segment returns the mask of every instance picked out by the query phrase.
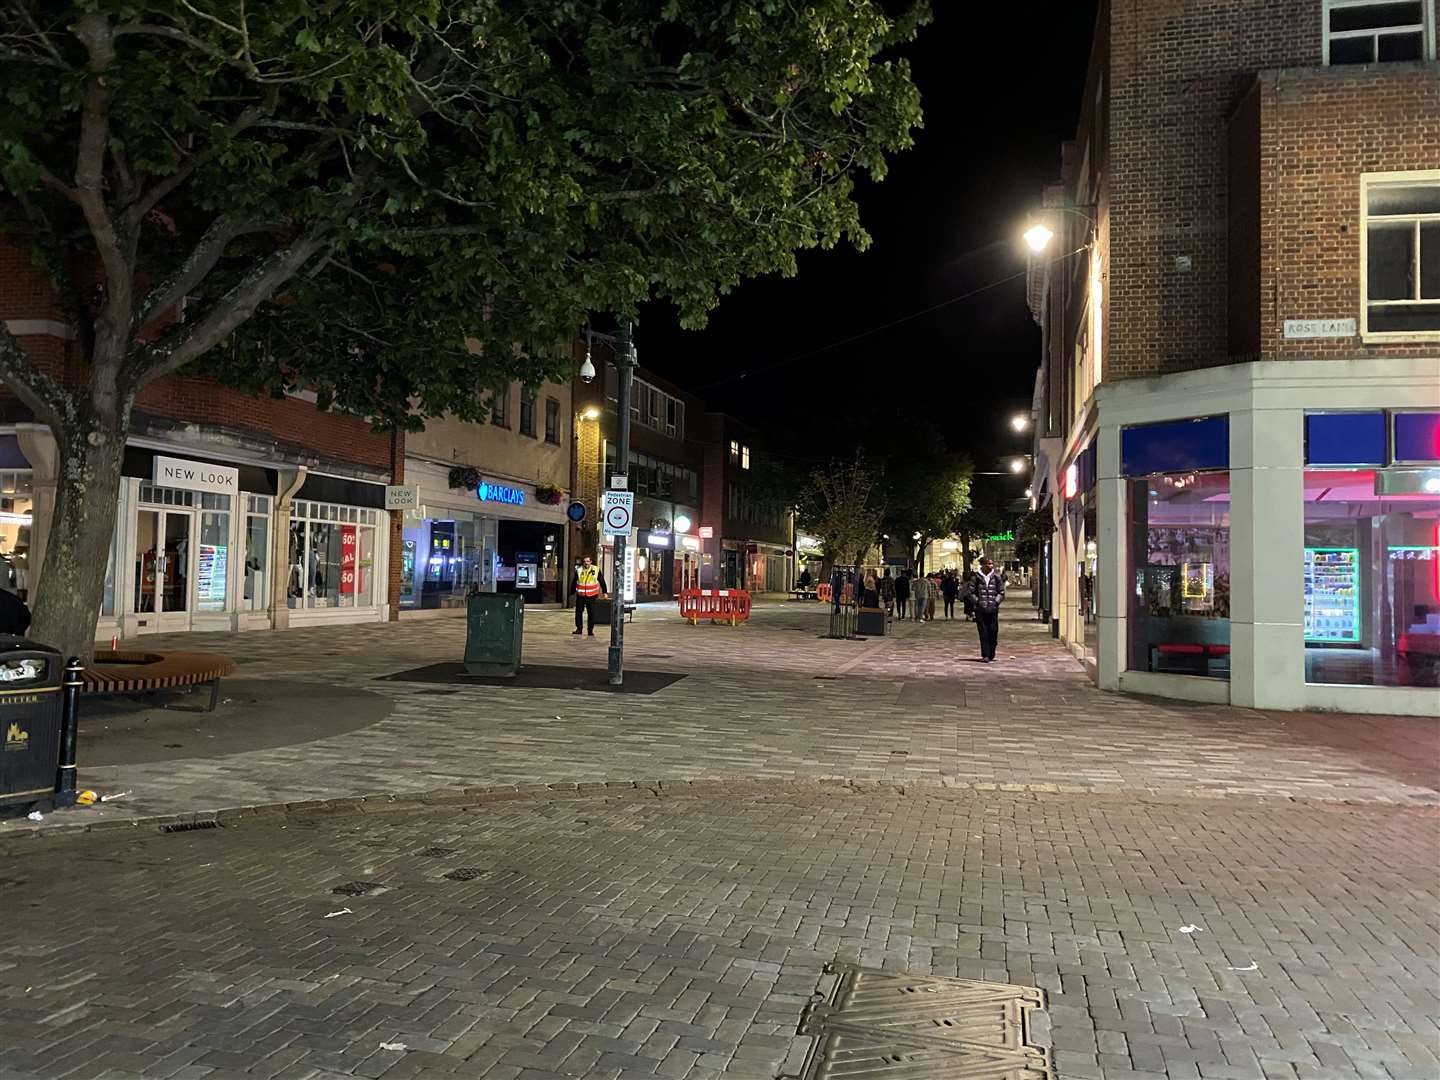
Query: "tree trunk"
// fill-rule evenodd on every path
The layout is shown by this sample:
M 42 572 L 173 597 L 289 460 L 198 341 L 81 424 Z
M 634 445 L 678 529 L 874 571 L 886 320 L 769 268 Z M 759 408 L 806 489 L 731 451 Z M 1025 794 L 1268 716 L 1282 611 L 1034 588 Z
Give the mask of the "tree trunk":
M 93 659 L 95 631 L 103 598 L 104 583 L 117 509 L 126 433 L 122 422 L 105 423 L 87 412 L 70 418 L 63 430 L 54 430 L 58 445 L 58 470 L 56 502 L 29 635 L 37 641 L 59 648 L 66 657 L 78 656 L 87 664 Z

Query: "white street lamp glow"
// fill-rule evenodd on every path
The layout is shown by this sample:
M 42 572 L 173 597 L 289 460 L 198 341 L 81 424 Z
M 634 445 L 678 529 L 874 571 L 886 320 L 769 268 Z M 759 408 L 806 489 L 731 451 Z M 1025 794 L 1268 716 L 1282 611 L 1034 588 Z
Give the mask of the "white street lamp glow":
M 1053 231 L 1041 223 L 1037 223 L 1023 234 L 1026 242 L 1032 250 L 1038 253 L 1044 251 L 1054 235 Z
M 682 514 L 677 516 L 674 520 L 673 524 L 675 532 L 680 533 L 688 533 L 692 525 L 691 519 L 687 516 Z
M 587 420 L 594 420 L 599 417 L 600 411 L 598 407 L 592 405 L 585 408 L 582 413 L 582 417 Z
M 1025 497 L 1029 498 L 1033 497 L 1033 488 L 1027 487 L 1025 490 Z
M 1024 431 L 1028 423 L 1028 418 L 1023 414 L 1016 414 L 1011 420 L 1011 426 L 1016 432 Z
M 1011 471 L 1015 473 L 1020 473 L 1024 468 L 1024 459 L 1016 458 L 1011 460 L 1010 467 Z

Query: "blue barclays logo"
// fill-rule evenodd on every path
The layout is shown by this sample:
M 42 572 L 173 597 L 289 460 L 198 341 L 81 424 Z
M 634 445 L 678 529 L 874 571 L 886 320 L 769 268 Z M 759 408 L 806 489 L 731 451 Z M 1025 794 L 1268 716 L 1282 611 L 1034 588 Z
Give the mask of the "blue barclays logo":
M 524 491 L 517 488 L 486 482 L 481 482 L 476 489 L 478 499 L 483 502 L 496 502 L 514 505 L 524 505 L 526 500 Z

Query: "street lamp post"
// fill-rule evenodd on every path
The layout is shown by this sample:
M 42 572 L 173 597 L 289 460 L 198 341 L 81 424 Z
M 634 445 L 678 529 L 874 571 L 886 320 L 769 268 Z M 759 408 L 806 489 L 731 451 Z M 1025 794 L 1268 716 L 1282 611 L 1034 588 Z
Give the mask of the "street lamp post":
M 618 374 L 618 434 L 615 464 L 616 475 L 627 477 L 627 487 L 633 374 L 636 363 L 633 346 L 631 322 L 627 319 L 621 322 L 615 353 L 615 363 Z M 608 681 L 611 686 L 623 685 L 624 603 L 624 587 L 628 537 L 617 535 L 614 539 L 614 558 L 612 584 L 611 639 L 608 654 Z

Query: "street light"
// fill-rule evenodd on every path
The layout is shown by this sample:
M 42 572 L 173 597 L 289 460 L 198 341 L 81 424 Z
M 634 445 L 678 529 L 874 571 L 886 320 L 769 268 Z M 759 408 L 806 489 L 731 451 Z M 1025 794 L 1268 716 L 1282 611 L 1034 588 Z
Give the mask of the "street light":
M 1017 432 L 1023 432 L 1028 425 L 1029 419 L 1025 414 L 1017 414 L 1011 418 L 1011 427 Z
M 599 418 L 600 414 L 600 410 L 597 406 L 591 405 L 585 408 L 582 412 L 582 418 L 586 420 L 595 420 Z
M 1023 471 L 1025 467 L 1025 461 L 1021 458 L 1016 458 L 1011 460 L 1009 467 L 1012 473 L 1019 473 Z
M 1049 244 L 1054 235 L 1053 231 L 1041 223 L 1037 223 L 1023 234 L 1026 242 L 1031 249 L 1038 253 L 1044 251 Z

